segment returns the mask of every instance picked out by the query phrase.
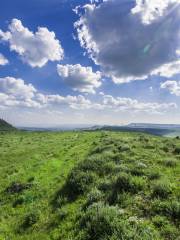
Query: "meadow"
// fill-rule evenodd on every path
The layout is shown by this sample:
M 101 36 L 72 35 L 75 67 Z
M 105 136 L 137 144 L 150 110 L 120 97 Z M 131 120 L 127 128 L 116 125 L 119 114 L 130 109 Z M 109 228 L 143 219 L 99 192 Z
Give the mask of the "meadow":
M 5 240 L 125 240 L 178 240 L 180 235 L 180 141 L 178 137 L 168 138 L 139 133 L 96 131 L 83 132 L 79 131 L 65 132 L 32 132 L 14 131 L 14 132 L 0 132 L 0 239 Z

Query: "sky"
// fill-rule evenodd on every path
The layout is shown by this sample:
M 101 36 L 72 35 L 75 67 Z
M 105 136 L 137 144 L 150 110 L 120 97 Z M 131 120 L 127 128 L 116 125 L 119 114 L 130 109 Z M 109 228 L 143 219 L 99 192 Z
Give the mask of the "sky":
M 171 123 L 180 124 L 180 0 L 33 0 L 29 1 L 19 0 L 7 0 L 0 2 L 0 116 L 16 126 L 39 127 L 53 127 L 66 124 L 119 125 L 133 122 L 156 123 Z

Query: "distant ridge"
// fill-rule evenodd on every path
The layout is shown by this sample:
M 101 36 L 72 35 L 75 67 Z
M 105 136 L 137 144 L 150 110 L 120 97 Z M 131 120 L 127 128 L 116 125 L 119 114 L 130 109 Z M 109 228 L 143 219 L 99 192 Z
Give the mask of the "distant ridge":
M 102 126 L 94 126 L 86 130 L 93 130 L 91 131 L 100 130 L 111 131 L 132 132 L 136 132 L 147 133 L 159 136 L 180 136 L 180 125 L 176 124 L 164 124 L 138 123 L 131 123 L 131 124 L 120 126 L 115 125 L 113 126 L 106 125 Z
M 180 128 L 180 124 L 163 124 L 147 123 L 131 123 L 127 125 L 126 126 L 126 127 L 137 128 L 154 128 L 169 129 L 175 129 Z
M 17 129 L 14 127 L 10 124 L 4 120 L 2 119 L 0 119 L 0 131 L 11 131 Z

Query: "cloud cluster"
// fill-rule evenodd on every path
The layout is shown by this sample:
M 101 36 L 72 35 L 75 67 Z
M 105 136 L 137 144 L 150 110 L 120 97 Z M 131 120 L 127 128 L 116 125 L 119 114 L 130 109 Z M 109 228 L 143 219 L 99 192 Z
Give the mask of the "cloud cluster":
M 77 65 L 57 65 L 57 69 L 58 73 L 63 79 L 66 84 L 70 86 L 73 90 L 86 93 L 95 93 L 95 89 L 99 87 L 100 87 L 101 83 L 100 81 L 101 77 L 101 73 L 99 71 L 95 72 L 92 71 L 92 67 L 84 67 L 79 64 L 75 64 Z
M 163 83 L 161 83 L 161 87 L 162 89 L 166 89 L 173 95 L 180 96 L 180 81 L 174 81 L 170 80 L 172 81 L 167 81 Z
M 61 111 L 67 108 L 75 109 L 80 110 L 90 110 L 88 109 L 97 110 L 111 110 L 116 112 L 119 111 L 144 112 L 151 113 L 162 113 L 168 111 L 177 107 L 175 103 L 146 103 L 140 102 L 134 99 L 128 98 L 123 98 L 119 97 L 115 98 L 109 95 L 101 94 L 101 101 L 95 102 L 94 100 L 93 102 L 81 95 L 75 96 L 68 95 L 66 96 L 62 96 L 58 94 L 44 94 L 37 90 L 30 84 L 25 84 L 24 80 L 10 77 L 0 78 L 0 106 L 5 108 L 10 107 L 32 108 L 39 109 L 48 109 Z
M 13 19 L 10 25 L 9 26 L 9 31 L 5 32 L 4 33 L 1 29 L 0 32 L 0 40 L 4 41 L 9 43 L 10 49 L 12 51 L 14 51 L 18 53 L 23 61 L 24 62 L 28 64 L 32 67 L 42 67 L 49 61 L 58 61 L 62 59 L 63 59 L 64 53 L 63 49 L 59 40 L 57 40 L 54 32 L 50 32 L 47 28 L 43 27 L 38 27 L 38 28 L 37 32 L 33 33 L 27 28 L 23 26 L 21 21 L 17 19 Z
M 140 0 L 136 0 L 136 6 L 131 10 L 132 14 L 139 15 L 141 19 L 144 24 L 150 24 L 154 21 L 160 17 L 163 17 L 164 13 L 170 13 L 166 11 L 170 4 L 176 4 L 174 5 L 175 7 L 177 3 L 178 5 L 178 1 L 176 0 Z
M 26 84 L 23 79 L 18 79 L 11 77 L 7 77 L 3 78 L 0 78 L 0 105 L 4 107 L 36 107 L 36 108 L 40 107 L 40 104 L 36 101 L 34 99 L 35 95 L 37 91 L 32 85 L 33 84 Z
M 24 83 L 24 80 L 11 77 L 6 77 L 4 78 L 0 78 L 0 105 L 4 107 L 17 107 L 38 108 L 44 108 L 52 106 L 55 107 L 68 107 L 76 109 L 76 108 L 80 109 L 84 109 L 89 108 L 91 102 L 81 95 L 76 96 L 66 95 L 68 96 L 54 95 L 44 94 L 35 89 L 33 85 Z
M 109 95 L 104 95 L 103 98 L 103 103 L 106 108 L 109 108 L 114 110 L 115 111 L 129 111 L 138 112 L 157 113 L 162 113 L 167 111 L 171 109 L 176 109 L 177 107 L 178 106 L 174 103 L 157 103 L 155 102 L 149 103 L 140 102 L 137 100 L 129 98 L 123 98 L 119 97 L 115 98 L 113 96 Z
M 8 95 L 12 95 L 16 97 L 21 99 L 30 98 L 34 97 L 35 92 L 36 94 L 36 89 L 31 85 L 33 84 L 25 84 L 24 80 L 20 79 L 18 79 L 11 77 L 6 77 L 4 78 L 0 78 L 0 92 L 2 92 Z
M 9 61 L 0 53 L 0 66 L 4 66 L 4 65 L 8 64 Z
M 178 61 L 174 61 L 170 63 L 165 64 L 158 68 L 153 71 L 152 71 L 151 75 L 158 75 L 162 77 L 166 77 L 169 78 L 174 76 L 175 75 L 180 74 L 180 60 L 176 60 Z
M 150 75 L 154 75 L 156 71 L 164 67 L 165 68 L 167 64 L 172 65 L 171 68 L 177 64 L 178 53 L 180 48 L 180 31 L 179 27 L 180 17 L 180 7 L 179 0 L 136 0 L 136 2 L 132 1 L 107 0 L 98 4 L 92 3 L 84 6 L 85 12 L 81 15 L 79 20 L 75 24 L 79 40 L 81 45 L 96 64 L 100 65 L 102 70 L 105 75 L 111 77 L 115 83 L 129 82 L 135 80 L 144 80 Z M 168 73 L 163 75 L 169 77 Z

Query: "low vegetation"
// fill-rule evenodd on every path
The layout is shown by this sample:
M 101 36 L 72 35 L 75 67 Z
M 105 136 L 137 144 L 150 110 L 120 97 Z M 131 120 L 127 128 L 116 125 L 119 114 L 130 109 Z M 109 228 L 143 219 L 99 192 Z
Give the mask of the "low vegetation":
M 150 240 L 178 240 L 180 229 L 180 187 L 179 183 L 180 169 L 180 138 L 166 138 L 136 133 L 95 131 L 93 132 L 37 133 L 29 133 L 23 132 L 0 134 L 0 153 L 1 157 L 0 166 L 0 239 L 25 240 L 39 239 L 48 240 Z
M 3 131 L 12 131 L 16 130 L 12 125 L 8 123 L 4 120 L 0 118 L 0 129 L 1 133 Z

